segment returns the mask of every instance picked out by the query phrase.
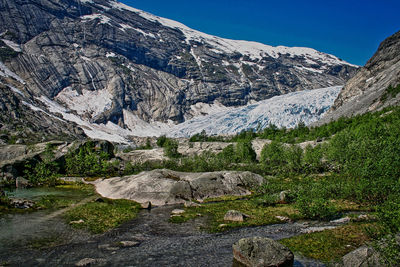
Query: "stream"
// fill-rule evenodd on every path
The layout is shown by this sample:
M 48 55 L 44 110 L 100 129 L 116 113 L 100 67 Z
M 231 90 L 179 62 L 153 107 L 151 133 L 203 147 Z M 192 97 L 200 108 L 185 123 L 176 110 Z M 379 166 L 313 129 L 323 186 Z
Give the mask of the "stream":
M 223 233 L 211 234 L 198 229 L 205 224 L 205 218 L 201 217 L 183 224 L 173 224 L 168 222 L 171 211 L 179 206 L 154 207 L 151 211 L 144 210 L 134 219 L 109 232 L 99 235 L 91 235 L 83 231 L 73 229 L 58 216 L 49 216 L 52 211 L 39 211 L 21 214 L 9 214 L 0 217 L 0 266 L 8 264 L 10 266 L 73 266 L 82 259 L 86 258 L 99 259 L 104 266 L 232 266 L 232 245 L 241 238 L 257 236 L 272 238 L 276 240 L 300 234 L 302 230 L 314 225 L 307 223 L 292 223 L 234 229 Z M 316 261 L 295 256 L 295 266 L 325 266 Z M 123 247 L 116 245 L 122 241 L 131 241 L 129 246 Z M 51 244 L 46 248 L 43 244 Z

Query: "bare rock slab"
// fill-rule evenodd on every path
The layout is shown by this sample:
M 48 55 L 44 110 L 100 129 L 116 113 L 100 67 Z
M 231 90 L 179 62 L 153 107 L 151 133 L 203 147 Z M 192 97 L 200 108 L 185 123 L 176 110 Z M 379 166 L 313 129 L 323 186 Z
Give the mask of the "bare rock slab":
M 113 199 L 129 199 L 141 203 L 150 201 L 152 205 L 157 206 L 172 204 L 182 204 L 188 201 L 198 201 L 202 202 L 204 199 L 221 197 L 226 195 L 241 196 L 251 194 L 250 188 L 261 185 L 264 181 L 263 176 L 249 172 L 228 171 L 197 173 L 178 172 L 165 169 L 158 170 L 146 171 L 135 175 L 98 180 L 94 183 L 98 193 L 105 197 Z
M 233 245 L 233 253 L 234 261 L 233 266 L 261 267 L 265 266 L 289 267 L 293 266 L 294 262 L 294 256 L 292 252 L 286 247 L 276 241 L 268 238 L 256 237 L 248 238 L 241 239 Z

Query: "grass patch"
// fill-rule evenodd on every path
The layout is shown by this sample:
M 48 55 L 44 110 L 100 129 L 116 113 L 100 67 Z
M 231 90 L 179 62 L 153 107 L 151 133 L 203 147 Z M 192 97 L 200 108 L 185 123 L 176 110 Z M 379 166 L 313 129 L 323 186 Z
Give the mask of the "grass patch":
M 83 223 L 75 224 L 71 224 L 71 226 L 76 228 L 85 229 L 95 234 L 106 232 L 108 230 L 114 228 L 131 219 L 135 218 L 140 209 L 140 205 L 138 203 L 128 200 L 114 200 L 103 198 L 104 202 L 90 202 L 74 208 L 70 210 L 64 215 L 68 223 L 75 221 L 83 220 Z
M 361 246 L 371 240 L 368 234 L 368 230 L 377 225 L 369 223 L 351 223 L 351 224 L 329 230 L 302 235 L 280 240 L 280 242 L 291 250 L 299 253 L 306 257 L 328 262 L 338 260 L 344 255 Z
M 252 226 L 273 224 L 282 222 L 274 216 L 285 216 L 293 220 L 300 219 L 300 215 L 293 205 L 285 205 L 279 204 L 274 206 L 264 207 L 260 206 L 257 201 L 252 199 L 248 200 L 237 200 L 217 202 L 204 204 L 198 207 L 193 207 L 185 208 L 185 212 L 180 216 L 171 217 L 170 222 L 181 223 L 195 218 L 199 216 L 207 216 L 209 220 L 209 225 L 205 230 L 212 232 L 219 232 L 227 230 L 231 228 L 238 227 Z M 237 210 L 250 216 L 243 222 L 228 222 L 224 221 L 224 216 L 228 210 Z M 221 227 L 219 226 L 223 223 L 225 226 Z

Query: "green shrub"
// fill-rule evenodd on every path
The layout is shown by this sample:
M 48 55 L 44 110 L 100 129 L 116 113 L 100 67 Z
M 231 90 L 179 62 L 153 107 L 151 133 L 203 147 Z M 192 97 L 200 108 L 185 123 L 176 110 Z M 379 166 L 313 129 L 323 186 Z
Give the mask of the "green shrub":
M 35 161 L 31 161 L 24 166 L 24 176 L 31 184 L 36 186 L 41 185 L 55 185 L 58 179 L 58 174 L 60 169 L 58 163 L 54 162 L 54 154 L 52 146 L 49 143 L 41 156 L 42 160 Z
M 334 205 L 330 202 L 330 198 L 326 197 L 326 193 L 321 184 L 308 180 L 298 187 L 297 192 L 296 202 L 296 206 L 302 215 L 307 218 L 312 219 L 323 219 L 321 220 L 329 219 L 336 215 L 337 211 Z
M 167 138 L 164 134 L 163 136 L 160 136 L 157 140 L 156 142 L 157 146 L 161 147 L 165 147 L 164 146 L 167 140 Z
M 270 144 L 266 144 L 263 148 L 261 152 L 261 163 L 267 168 L 271 170 L 276 173 L 280 171 L 286 163 L 285 156 L 285 149 L 282 143 L 276 141 L 272 141 Z
M 336 210 L 334 206 L 326 199 L 321 197 L 316 197 L 310 196 L 304 195 L 306 196 L 301 196 L 297 198 L 296 202 L 296 206 L 302 215 L 307 218 L 312 219 L 329 219 L 336 215 Z
M 299 173 L 302 171 L 303 163 L 303 150 L 297 145 L 292 145 L 284 149 L 284 154 L 286 162 L 287 162 L 285 166 L 286 170 L 291 173 Z
M 336 171 L 346 176 L 356 184 L 355 193 L 357 200 L 378 204 L 384 202 L 391 193 L 398 194 L 400 190 L 398 188 L 398 177 L 400 177 L 400 140 L 399 136 L 400 128 L 400 109 L 397 109 L 384 117 L 380 117 L 382 113 L 370 114 L 365 115 L 369 120 L 342 131 L 333 137 L 327 148 L 327 157 L 330 162 L 336 166 Z
M 398 84 L 398 85 L 394 87 L 391 85 L 388 87 L 380 98 L 380 102 L 381 100 L 383 103 L 387 101 L 388 97 L 394 98 L 395 97 L 400 93 L 400 84 Z
M 171 139 L 167 139 L 163 144 L 164 150 L 165 157 L 166 156 L 170 158 L 177 158 L 181 156 L 181 155 L 178 151 L 178 146 L 179 146 L 177 141 Z
M 388 232 L 396 234 L 396 233 L 400 232 L 400 195 L 396 194 L 398 195 L 391 195 L 388 200 L 378 207 L 378 216 L 379 220 L 383 226 L 387 229 Z
M 236 157 L 238 162 L 255 162 L 256 160 L 256 153 L 253 148 L 252 145 L 251 140 L 244 139 L 239 141 L 236 146 L 236 152 L 235 150 Z
M 66 173 L 69 175 L 97 176 L 104 175 L 110 176 L 116 172 L 115 168 L 112 163 L 107 161 L 111 158 L 109 154 L 96 148 L 94 142 L 90 141 L 82 145 L 76 150 L 72 150 L 67 154 L 65 158 L 66 164 Z
M 304 159 L 303 157 L 304 163 L 304 170 L 309 173 L 320 173 L 324 171 L 325 169 L 325 165 L 322 161 L 323 153 L 324 148 L 320 145 L 315 146 L 314 148 L 310 145 L 309 145 L 305 148 L 304 155 Z

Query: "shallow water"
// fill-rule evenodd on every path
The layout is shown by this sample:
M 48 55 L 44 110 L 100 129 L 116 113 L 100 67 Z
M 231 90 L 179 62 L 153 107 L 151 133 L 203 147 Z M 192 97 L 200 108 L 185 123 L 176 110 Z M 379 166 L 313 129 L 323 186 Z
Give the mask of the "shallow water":
M 46 212 L 42 211 L 29 214 L 11 215 L 1 220 L 6 220 L 8 225 L 14 225 L 12 229 L 3 228 L 4 223 L 0 222 L 0 263 L 5 262 L 13 266 L 73 266 L 80 260 L 84 258 L 98 258 L 103 259 L 107 262 L 106 266 L 232 266 L 232 244 L 244 237 L 260 236 L 275 239 L 280 239 L 299 234 L 301 230 L 307 228 L 306 224 L 299 223 L 252 227 L 236 229 L 224 233 L 212 234 L 203 232 L 198 229 L 205 224 L 205 218 L 200 217 L 193 221 L 181 224 L 173 224 L 168 222 L 170 213 L 176 206 L 154 208 L 150 211 L 141 211 L 138 217 L 116 229 L 101 235 L 91 235 L 76 231 L 64 224 L 60 218 L 54 218 L 50 220 L 43 220 L 35 224 L 36 219 L 46 217 Z M 54 247 L 42 249 L 33 249 L 32 244 L 32 238 L 40 239 L 53 238 L 58 236 L 60 244 Z M 324 266 L 320 263 L 311 260 L 296 258 L 295 266 Z M 121 241 L 138 241 L 138 245 L 133 247 L 121 248 L 115 245 Z M 30 224 L 35 226 L 29 228 Z
M 36 245 L 38 241 L 49 240 L 60 243 L 72 241 L 83 234 L 72 231 L 69 226 L 64 224 L 63 219 L 58 216 L 51 216 L 53 210 L 44 210 L 31 212 L 15 213 L 0 215 L 0 256 L 9 251 L 14 252 L 21 249 L 28 249 Z M 50 196 L 56 196 L 60 198 L 74 199 L 79 200 L 85 197 L 84 192 L 75 189 L 57 188 L 50 188 L 45 187 L 41 188 L 17 189 L 5 191 L 10 198 L 21 198 L 36 201 L 43 197 Z
M 21 198 L 31 200 L 37 200 L 44 196 L 57 196 L 74 197 L 78 197 L 82 196 L 82 192 L 78 190 L 74 189 L 63 188 L 51 187 L 41 187 L 39 188 L 26 188 L 6 189 L 5 191 L 6 195 L 11 198 Z

